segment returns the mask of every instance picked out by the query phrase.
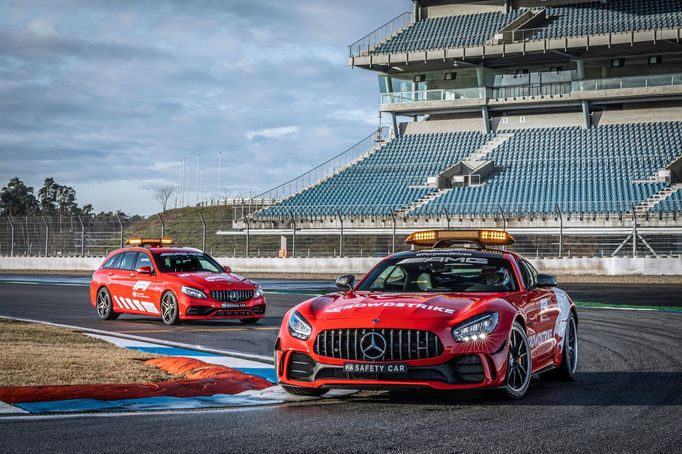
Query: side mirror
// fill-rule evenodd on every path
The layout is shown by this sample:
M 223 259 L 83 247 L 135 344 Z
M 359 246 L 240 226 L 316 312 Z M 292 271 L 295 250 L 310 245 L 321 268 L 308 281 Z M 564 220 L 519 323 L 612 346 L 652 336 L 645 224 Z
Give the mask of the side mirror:
M 354 283 L 355 279 L 355 275 L 347 274 L 349 275 L 344 275 L 336 279 L 336 286 L 341 289 L 349 291 L 352 290 Z
M 538 274 L 537 277 L 536 287 L 554 287 L 558 286 L 556 276 L 547 274 Z
M 153 274 L 153 270 L 152 267 L 148 266 L 143 266 L 136 269 L 136 273 L 141 274 L 145 274 L 149 275 Z
M 229 274 L 233 271 L 232 270 L 231 267 L 226 265 L 226 266 L 223 267 L 224 271 Z

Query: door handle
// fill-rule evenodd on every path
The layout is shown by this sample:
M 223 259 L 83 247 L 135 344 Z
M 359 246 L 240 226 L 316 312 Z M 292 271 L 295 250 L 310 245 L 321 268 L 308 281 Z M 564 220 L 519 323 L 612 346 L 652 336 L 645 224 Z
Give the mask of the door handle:
M 131 277 L 135 277 L 135 273 L 132 273 L 131 271 L 130 276 Z
M 108 275 L 108 276 L 112 277 L 110 276 L 113 276 L 113 273 L 111 272 L 109 272 Z

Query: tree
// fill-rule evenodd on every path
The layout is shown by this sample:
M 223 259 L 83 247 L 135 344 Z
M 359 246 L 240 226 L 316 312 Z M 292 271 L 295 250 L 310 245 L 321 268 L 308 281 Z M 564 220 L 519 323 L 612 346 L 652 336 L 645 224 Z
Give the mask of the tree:
M 158 187 L 155 191 L 153 196 L 155 200 L 159 202 L 162 207 L 162 211 L 165 212 L 171 197 L 174 193 L 174 190 L 172 186 L 161 186 L 163 187 Z
M 4 215 L 15 216 L 20 216 L 34 214 L 38 208 L 37 200 L 33 192 L 33 187 L 26 186 L 18 177 L 14 177 L 9 182 L 0 192 L 0 206 Z
M 92 204 L 87 204 L 82 207 L 81 212 L 82 215 L 85 216 L 89 217 L 94 215 L 94 209 Z
M 43 185 L 38 192 L 38 200 L 40 208 L 42 214 L 47 215 L 53 215 L 57 210 L 57 204 L 58 196 L 61 186 L 55 182 L 53 178 L 50 177 L 45 179 Z

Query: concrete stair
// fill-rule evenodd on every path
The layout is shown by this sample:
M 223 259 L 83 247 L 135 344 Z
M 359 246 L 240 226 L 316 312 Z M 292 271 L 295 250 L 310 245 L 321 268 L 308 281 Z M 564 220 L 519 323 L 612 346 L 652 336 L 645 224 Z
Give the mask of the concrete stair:
M 448 193 L 451 189 L 443 189 L 436 191 L 432 192 L 403 208 L 396 213 L 399 216 L 405 216 L 410 212 Z
M 675 184 L 668 187 L 662 189 L 642 203 L 636 206 L 635 207 L 635 212 L 639 214 L 646 213 L 660 203 L 668 198 L 676 192 L 682 189 L 682 184 Z
M 512 138 L 515 135 L 512 133 L 500 133 L 494 138 L 482 146 L 468 157 L 463 160 L 468 161 L 480 161 L 485 160 L 488 154 L 489 154 L 497 148 Z

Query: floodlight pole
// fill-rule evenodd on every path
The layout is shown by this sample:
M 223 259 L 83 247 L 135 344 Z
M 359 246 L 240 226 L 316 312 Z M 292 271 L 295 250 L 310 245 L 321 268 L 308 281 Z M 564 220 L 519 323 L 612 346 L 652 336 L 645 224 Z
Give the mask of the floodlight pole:
M 392 222 L 392 254 L 395 254 L 396 246 L 396 219 L 395 214 L 392 210 L 390 213 L 391 214 Z
M 503 221 L 503 231 L 505 231 L 506 233 L 507 227 L 507 220 L 504 212 L 501 206 L 498 207 L 499 211 L 499 212 Z
M 8 216 L 8 220 L 10 224 L 11 232 L 11 237 L 10 252 L 10 256 L 13 257 L 14 255 L 14 224 L 11 218 L 11 216 Z
M 291 218 L 292 232 L 292 257 L 295 257 L 296 243 L 296 222 L 292 211 L 290 210 L 289 209 L 290 220 Z
M 160 223 L 161 227 L 161 238 L 163 238 L 165 234 L 165 226 L 162 218 L 160 214 L 158 213 L 157 212 L 157 217 Z
M 80 215 L 78 215 L 78 219 L 81 225 L 81 256 L 84 256 L 85 242 L 85 230 L 84 225 L 82 221 L 82 219 Z
M 559 206 L 558 204 L 559 203 L 555 204 L 555 209 L 560 222 L 559 244 L 559 258 L 562 258 L 563 254 L 563 216 Z
M 632 207 L 633 227 L 633 232 L 632 236 L 633 242 L 633 258 L 637 258 L 637 238 L 638 234 L 637 229 L 637 220 L 635 208 L 633 203 Z
M 244 221 L 246 225 L 246 237 L 245 250 L 245 254 L 246 258 L 248 258 L 250 254 L 250 223 L 248 217 L 249 216 L 244 216 Z
M 116 213 L 116 218 L 119 224 L 119 229 L 120 243 L 120 247 L 123 247 L 123 226 L 119 215 L 117 214 Z
M 48 253 L 49 233 L 49 227 L 44 216 L 42 214 L 41 217 L 44 223 L 46 231 L 45 238 L 45 255 L 47 258 Z
M 202 251 L 206 251 L 206 236 L 207 228 L 206 224 L 205 219 L 202 212 L 198 212 L 202 223 Z
M 336 209 L 336 213 L 340 223 L 340 228 L 339 249 L 339 257 L 343 257 L 344 253 L 344 226 L 343 219 L 342 217 L 339 209 Z
M 443 208 L 442 211 L 446 219 L 447 223 L 446 225 L 448 230 L 449 230 L 451 225 L 451 221 L 449 213 L 446 208 Z

